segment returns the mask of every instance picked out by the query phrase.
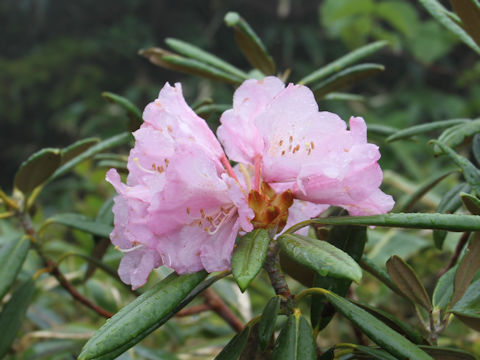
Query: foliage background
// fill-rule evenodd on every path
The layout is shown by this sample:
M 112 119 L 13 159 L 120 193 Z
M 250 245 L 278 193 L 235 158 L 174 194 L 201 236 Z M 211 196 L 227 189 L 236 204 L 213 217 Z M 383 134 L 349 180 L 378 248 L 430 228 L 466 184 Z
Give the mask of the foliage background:
M 252 26 L 264 41 L 280 68 L 292 70 L 291 80 L 295 81 L 322 65 L 359 46 L 378 39 L 388 39 L 392 46 L 375 56 L 375 61 L 387 66 L 384 73 L 345 90 L 365 96 L 366 100 L 345 102 L 324 100 L 319 104 L 322 109 L 337 112 L 346 120 L 352 114 L 363 116 L 369 124 L 381 124 L 401 128 L 415 124 L 454 118 L 475 118 L 480 110 L 480 63 L 476 55 L 431 18 L 416 1 L 386 0 L 264 1 L 242 0 L 176 1 L 121 0 L 115 1 L 5 0 L 0 3 L 1 40 L 0 67 L 0 161 L 2 165 L 0 188 L 11 189 L 13 176 L 20 163 L 36 150 L 45 147 L 63 147 L 78 139 L 89 136 L 105 137 L 124 130 L 128 121 L 119 108 L 106 102 L 100 95 L 102 91 L 111 91 L 129 98 L 141 108 L 155 97 L 165 82 L 181 82 L 188 102 L 211 96 L 218 104 L 231 102 L 232 87 L 160 69 L 136 54 L 140 48 L 163 45 L 163 38 L 174 37 L 199 45 L 242 69 L 249 66 L 234 44 L 231 30 L 222 24 L 226 11 L 238 11 Z M 103 202 L 113 191 L 102 181 L 106 169 L 94 169 L 86 163 L 78 168 L 74 177 L 64 178 L 41 194 L 42 207 L 36 216 L 42 218 L 55 211 L 74 211 L 94 216 Z M 444 160 L 431 161 L 434 155 L 421 136 L 417 143 L 396 143 L 386 146 L 381 138 L 372 137 L 381 147 L 386 186 L 393 185 L 407 192 L 417 183 L 440 170 Z M 434 285 L 434 275 L 449 256 L 428 246 L 430 241 L 410 232 L 392 233 L 402 245 L 396 246 L 384 236 L 370 236 L 370 255 L 381 265 L 393 252 L 407 258 L 423 279 L 428 291 Z M 96 329 L 99 325 L 69 303 L 60 303 L 54 294 L 38 301 L 28 315 L 37 328 L 42 322 L 41 316 L 47 314 L 46 326 L 68 324 L 68 329 Z M 223 324 L 203 325 L 183 320 L 156 335 L 157 344 L 170 343 L 169 351 L 182 346 L 192 334 L 201 334 L 205 338 L 225 335 L 217 342 L 223 345 L 232 334 Z M 398 300 L 387 301 L 388 291 L 367 279 L 367 286 L 358 289 L 358 296 L 410 320 L 415 316 Z M 91 250 L 94 242 L 85 234 L 54 229 L 47 250 L 60 254 L 68 248 Z M 101 290 L 103 280 L 89 281 L 82 290 L 113 312 L 123 304 L 122 293 L 113 291 L 106 296 Z M 334 322 L 324 344 L 353 336 L 344 324 Z M 453 178 L 442 184 L 421 206 L 431 209 L 454 183 Z M 478 334 L 453 345 L 480 353 Z M 266 296 L 260 286 L 252 292 L 253 313 L 258 313 Z M 448 329 L 450 334 L 467 331 L 463 325 L 456 323 Z M 113 268 L 118 260 L 118 254 L 105 259 Z M 67 262 L 65 266 L 72 272 L 79 267 L 77 262 Z M 222 295 L 234 291 L 225 284 L 226 289 L 217 289 Z M 456 239 L 452 239 L 447 249 L 454 247 Z M 63 316 L 51 312 L 56 306 Z M 37 260 L 32 254 L 31 269 Z M 32 353 L 44 354 L 35 348 Z

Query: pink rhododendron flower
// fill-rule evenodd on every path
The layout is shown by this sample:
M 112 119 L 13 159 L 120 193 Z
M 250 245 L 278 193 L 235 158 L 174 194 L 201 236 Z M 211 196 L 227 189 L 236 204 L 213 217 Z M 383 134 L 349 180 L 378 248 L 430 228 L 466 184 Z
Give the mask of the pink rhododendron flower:
M 367 143 L 365 122 L 360 118 L 350 118 L 350 130 L 346 130 L 346 125 L 335 113 L 319 112 L 312 93 L 306 86 L 285 85 L 276 77 L 268 77 L 263 80 L 248 80 L 235 92 L 233 108 L 222 115 L 218 135 L 228 156 L 239 164 L 232 168 L 219 142 L 206 123 L 191 110 L 184 100 L 179 83 L 172 87 L 166 84 L 155 101 L 147 106 L 143 114 L 144 124 L 134 133 L 135 143 L 128 160 L 129 174 L 125 185 L 113 168 L 107 174 L 107 179 L 118 192 L 113 209 L 115 216 L 111 240 L 124 254 L 119 269 L 120 278 L 135 289 L 144 284 L 153 268 L 164 264 L 181 274 L 194 272 L 204 269 L 208 272 L 230 269 L 231 254 L 238 233 L 251 231 L 255 226 L 281 231 L 285 225 L 289 226 L 317 215 L 331 205 L 343 206 L 353 215 L 383 213 L 392 209 L 393 200 L 378 189 L 383 175 L 376 161 L 380 156 L 377 146 Z

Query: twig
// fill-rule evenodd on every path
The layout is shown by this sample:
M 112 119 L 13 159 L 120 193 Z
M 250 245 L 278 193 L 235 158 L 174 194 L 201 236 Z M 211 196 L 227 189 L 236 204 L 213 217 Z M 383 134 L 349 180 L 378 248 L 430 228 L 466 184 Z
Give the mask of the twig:
M 447 266 L 446 267 L 441 269 L 437 275 L 437 279 L 441 277 L 442 275 L 453 267 L 455 266 L 462 251 L 466 244 L 467 244 L 469 236 L 470 236 L 470 232 L 464 232 L 459 240 L 454 252 Z
M 184 317 L 194 315 L 203 312 L 211 310 L 211 308 L 206 304 L 201 304 L 199 305 L 191 306 L 191 307 L 183 309 L 175 314 L 175 316 L 180 317 Z
M 270 241 L 269 250 L 264 264 L 264 268 L 268 274 L 273 288 L 274 288 L 276 294 L 282 296 L 287 299 L 290 299 L 292 296 L 287 283 L 283 274 L 280 267 L 280 262 L 278 250 L 278 245 L 275 240 Z
M 215 312 L 227 322 L 236 332 L 240 332 L 244 329 L 244 325 L 242 322 L 224 302 L 214 291 L 213 289 L 208 288 L 202 294 L 205 299 L 205 303 L 209 308 Z
M 37 240 L 37 235 L 30 218 L 28 214 L 22 213 L 18 213 L 19 217 L 25 233 L 32 239 L 32 246 L 44 263 L 50 274 L 55 277 L 60 284 L 73 298 L 96 312 L 100 315 L 106 318 L 111 318 L 113 314 L 102 308 L 80 294 L 65 277 L 58 267 L 56 263 L 48 257 L 46 256 Z

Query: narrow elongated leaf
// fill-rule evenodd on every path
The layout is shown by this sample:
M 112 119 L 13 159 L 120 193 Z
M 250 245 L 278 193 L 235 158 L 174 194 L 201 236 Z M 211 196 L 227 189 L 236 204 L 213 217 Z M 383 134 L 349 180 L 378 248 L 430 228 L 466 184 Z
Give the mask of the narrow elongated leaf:
M 433 17 L 449 30 L 453 33 L 462 41 L 466 44 L 472 49 L 480 55 L 480 48 L 471 37 L 467 34 L 463 28 L 459 25 L 448 15 L 448 11 L 436 0 L 419 0 L 419 1 Z
M 480 217 L 471 215 L 465 215 L 429 213 L 391 213 L 389 214 L 366 216 L 346 216 L 323 218 L 308 220 L 291 227 L 285 232 L 292 233 L 311 224 L 338 225 L 352 225 L 375 226 L 379 226 L 422 229 L 436 229 L 461 232 L 466 231 L 475 231 L 480 230 Z
M 275 328 L 278 312 L 280 308 L 280 304 L 281 300 L 279 296 L 275 296 L 269 300 L 263 311 L 258 327 L 258 335 L 260 346 L 264 351 L 272 338 Z
M 449 147 L 454 148 L 462 144 L 469 138 L 473 137 L 476 133 L 480 132 L 480 119 L 477 119 L 464 122 L 451 127 L 447 129 L 439 136 L 438 141 Z M 434 154 L 439 154 L 443 152 L 438 146 L 434 146 Z
M 298 310 L 294 314 L 289 316 L 276 341 L 271 358 L 273 360 L 313 360 L 317 358 L 316 353 L 316 348 L 311 328 L 307 321 L 303 317 Z
M 9 239 L 0 249 L 0 300 L 1 300 L 15 280 L 25 260 L 30 246 L 30 242 L 27 236 L 20 237 L 14 236 Z
M 247 343 L 248 338 L 252 327 L 247 326 L 244 330 L 234 336 L 231 340 L 215 358 L 214 360 L 235 360 L 239 358 Z
M 480 47 L 480 6 L 477 0 L 450 0 L 450 4 L 451 3 L 455 12 L 459 16 L 462 21 L 463 27 L 466 31 L 476 43 Z
M 261 40 L 247 22 L 236 12 L 230 12 L 226 14 L 224 19 L 227 26 L 234 28 L 235 38 L 237 44 L 251 65 L 259 70 L 266 75 L 273 75 L 275 72 L 275 63 Z
M 378 135 L 387 136 L 391 135 L 398 131 L 400 129 L 389 126 L 380 124 L 368 124 L 368 133 L 369 135 L 374 134 Z
M 384 70 L 384 66 L 377 64 L 360 64 L 345 69 L 328 78 L 315 86 L 313 90 L 316 99 L 321 99 L 327 94 L 336 91 L 354 83 L 362 79 L 376 75 Z
M 233 107 L 231 106 L 233 105 L 223 104 L 206 104 L 208 105 L 203 105 L 199 107 L 195 110 L 196 114 L 203 117 L 210 115 L 212 113 L 222 113 L 227 110 Z
M 78 141 L 61 150 L 61 165 L 62 165 L 89 149 L 91 147 L 99 143 L 100 139 L 98 138 L 87 138 Z
M 351 344 L 354 350 L 354 354 L 358 353 L 359 354 L 365 354 L 370 356 L 374 359 L 379 360 L 395 360 L 397 359 L 387 352 L 380 349 L 361 345 L 355 345 Z
M 480 134 L 475 134 L 472 141 L 472 152 L 475 159 L 477 163 L 477 165 L 480 165 Z
M 473 236 L 465 254 L 462 259 L 458 266 L 455 277 L 454 286 L 454 291 L 451 304 L 453 305 L 462 297 L 469 285 L 473 279 L 475 274 L 480 268 L 480 232 L 476 232 Z
M 359 261 L 362 256 L 367 239 L 365 227 L 345 226 L 333 226 L 330 230 L 327 237 L 327 242 L 344 251 L 356 261 Z M 310 314 L 312 327 L 319 331 L 328 325 L 334 314 L 334 310 L 324 296 L 315 294 L 312 297 Z M 320 276 L 317 274 L 314 279 L 314 287 L 320 287 L 332 291 L 341 296 L 345 296 L 351 284 L 351 280 L 345 279 L 339 279 L 328 276 Z
M 84 347 L 78 360 L 113 359 L 137 343 L 165 322 L 192 299 L 191 295 L 192 291 L 197 293 L 203 291 L 204 287 L 195 292 L 195 288 L 206 276 L 205 271 L 192 274 L 179 276 L 173 273 L 140 296 L 121 310 L 110 319 L 98 330 L 94 334 Z
M 257 229 L 243 236 L 238 240 L 236 249 L 234 250 L 231 263 L 233 276 L 243 293 L 249 284 L 256 276 L 263 266 L 268 250 L 270 239 L 267 229 Z
M 456 315 L 460 320 L 470 327 L 480 332 L 480 280 L 477 280 L 469 286 L 462 298 L 456 302 L 450 311 Z
M 283 234 L 278 239 L 279 246 L 286 254 L 296 261 L 315 271 L 323 276 L 328 275 L 333 277 L 350 279 L 359 282 L 362 276 L 361 270 L 357 263 L 346 253 L 324 241 L 312 239 L 305 236 L 293 234 Z
M 297 83 L 302 84 L 308 84 L 319 81 L 334 73 L 339 71 L 378 51 L 384 47 L 389 43 L 385 41 L 378 41 L 373 43 L 365 45 L 334 61 L 317 70 L 303 78 Z
M 464 205 L 469 211 L 472 215 L 480 215 L 480 200 L 476 197 L 472 195 L 465 193 L 460 193 L 460 197 Z
M 180 54 L 199 61 L 208 64 L 242 78 L 246 80 L 248 78 L 247 74 L 234 66 L 212 54 L 207 52 L 200 48 L 184 41 L 172 38 L 168 38 L 165 41 L 169 47 L 170 47 L 175 51 Z
M 325 95 L 323 99 L 327 100 L 340 101 L 355 101 L 362 102 L 366 101 L 365 97 L 360 95 L 348 93 L 336 92 L 330 92 L 329 94 Z
M 450 120 L 446 120 L 433 122 L 417 125 L 400 130 L 390 136 L 386 140 L 387 142 L 391 142 L 403 139 L 441 129 L 455 125 L 462 124 L 471 121 L 470 119 L 452 119 Z
M 25 194 L 28 194 L 38 186 L 41 185 L 49 179 L 51 175 L 55 172 L 60 165 L 61 161 L 61 152 L 59 149 L 47 148 L 39 151 L 29 157 L 26 161 L 22 163 L 14 178 L 14 186 L 19 190 Z
M 133 132 L 139 128 L 143 122 L 142 113 L 139 108 L 135 105 L 128 99 L 122 96 L 109 92 L 103 92 L 102 96 L 110 102 L 118 105 L 125 110 L 130 120 L 129 131 Z
M 471 355 L 464 351 L 457 349 L 445 348 L 433 346 L 428 346 L 424 345 L 419 347 L 430 355 L 436 360 L 475 360 L 475 357 Z
M 426 291 L 412 268 L 398 256 L 394 255 L 386 263 L 387 270 L 392 280 L 403 293 L 413 302 L 424 307 L 428 311 L 432 311 L 432 306 L 430 300 Z
M 34 281 L 30 279 L 15 290 L 7 304 L 3 308 L 0 314 L 0 329 L 3 329 L 2 334 L 0 337 L 0 359 L 5 356 L 16 336 L 34 293 L 35 288 Z
M 461 183 L 454 188 L 447 192 L 447 193 L 441 200 L 436 212 L 441 213 L 453 213 L 457 211 L 460 207 L 462 203 L 460 196 L 459 196 L 461 192 L 466 192 L 470 191 L 470 186 L 465 183 Z M 439 249 L 442 249 L 444 241 L 446 237 L 447 233 L 445 230 L 433 230 L 433 238 L 435 246 Z
M 102 141 L 95 145 L 91 147 L 80 155 L 65 163 L 56 170 L 50 179 L 50 181 L 55 179 L 65 174 L 72 169 L 77 165 L 91 157 L 99 153 L 107 150 L 116 146 L 122 145 L 127 143 L 132 137 L 130 132 L 125 132 Z
M 67 213 L 63 214 L 58 214 L 48 219 L 42 227 L 42 230 L 48 225 L 53 223 L 60 224 L 76 229 L 81 230 L 100 237 L 109 238 L 110 233 L 113 229 L 113 226 L 102 222 L 98 222 L 87 217 L 83 215 L 71 213 Z
M 436 285 L 433 295 L 432 299 L 434 307 L 438 307 L 442 310 L 446 310 L 450 303 L 453 294 L 454 288 L 454 282 L 455 276 L 458 266 L 458 265 L 450 269 L 441 276 Z
M 433 360 L 434 359 L 404 337 L 364 310 L 345 299 L 329 291 L 321 289 L 322 291 L 335 308 L 362 330 L 364 334 L 381 347 L 399 359 Z
M 439 183 L 448 176 L 457 172 L 455 171 L 448 171 L 442 173 L 439 175 L 434 176 L 423 183 L 412 193 L 396 203 L 395 206 L 395 212 L 398 208 L 398 212 L 403 212 L 408 211 L 427 193 Z

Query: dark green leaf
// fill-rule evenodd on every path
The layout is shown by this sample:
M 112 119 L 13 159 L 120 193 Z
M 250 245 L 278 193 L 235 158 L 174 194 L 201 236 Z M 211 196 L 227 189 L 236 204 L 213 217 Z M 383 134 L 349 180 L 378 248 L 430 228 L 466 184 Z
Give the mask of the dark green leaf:
M 320 80 L 351 65 L 364 58 L 376 52 L 387 45 L 389 43 L 385 41 L 378 41 L 359 48 L 340 58 L 332 62 L 317 70 L 303 78 L 297 83 L 302 84 L 309 84 Z
M 438 307 L 442 310 L 446 310 L 451 300 L 453 294 L 454 288 L 454 282 L 455 276 L 458 266 L 455 266 L 443 274 L 438 281 L 434 290 L 433 297 L 432 299 L 434 307 Z
M 62 165 L 89 149 L 91 147 L 99 143 L 100 139 L 98 138 L 87 138 L 78 141 L 61 150 L 61 165 Z
M 458 318 L 464 322 L 469 326 L 480 332 L 480 280 L 477 280 L 470 285 L 461 299 L 456 302 L 450 311 L 455 314 Z
M 30 246 L 30 242 L 27 236 L 20 237 L 14 236 L 6 241 L 0 249 L 0 300 L 1 300 L 15 280 L 20 270 L 27 255 Z
M 169 319 L 193 298 L 192 293 L 197 294 L 206 288 L 198 285 L 207 275 L 204 271 L 192 274 L 179 276 L 173 273 L 140 296 L 122 309 L 110 319 L 98 330 L 94 334 L 82 349 L 79 360 L 91 360 L 96 359 L 100 360 L 113 359 L 137 343 Z
M 43 228 L 48 225 L 53 223 L 60 224 L 76 229 L 81 230 L 100 237 L 109 238 L 110 234 L 113 229 L 113 226 L 106 224 L 102 222 L 98 222 L 87 217 L 83 215 L 70 213 L 63 214 L 58 214 L 46 220 L 45 224 L 41 227 Z
M 239 358 L 247 342 L 251 328 L 252 327 L 245 327 L 245 329 L 239 333 L 234 336 L 230 341 L 217 356 L 216 356 L 214 360 L 235 360 Z
M 480 47 L 480 5 L 477 0 L 449 0 L 455 12 L 459 16 L 462 21 L 464 29 L 476 43 Z
M 346 216 L 323 218 L 308 220 L 291 227 L 286 232 L 290 233 L 311 224 L 338 225 L 382 226 L 391 227 L 427 229 L 436 229 L 461 232 L 466 231 L 475 231 L 480 230 L 480 217 L 472 215 L 465 215 L 429 213 L 392 213 L 388 214 L 367 216 Z
M 172 49 L 178 53 L 188 57 L 213 66 L 227 72 L 244 79 L 248 78 L 247 74 L 239 69 L 214 55 L 210 53 L 205 51 L 198 47 L 184 41 L 172 38 L 168 38 L 164 40 Z
M 212 113 L 222 113 L 227 110 L 233 107 L 231 106 L 233 105 L 223 104 L 206 104 L 208 105 L 203 105 L 199 107 L 195 110 L 196 114 L 203 117 L 204 116 L 210 115 Z
M 475 134 L 472 141 L 472 152 L 477 164 L 480 164 L 480 134 Z
M 366 346 L 358 345 L 353 345 L 352 343 L 353 350 L 354 348 L 354 353 L 365 354 L 373 357 L 372 358 L 372 359 L 381 360 L 396 360 L 396 358 L 389 354 L 389 353 L 377 348 L 374 348 Z
M 34 281 L 30 279 L 15 290 L 7 304 L 3 308 L 0 314 L 0 329 L 3 329 L 2 334 L 0 337 L 0 358 L 4 357 L 8 351 L 12 343 L 16 337 L 17 333 L 21 326 L 21 323 L 30 304 L 30 302 L 34 293 L 35 287 Z
M 273 360 L 313 360 L 317 358 L 316 353 L 316 346 L 314 341 L 311 327 L 297 309 L 294 314 L 289 316 L 276 341 L 271 358 Z
M 360 281 L 362 274 L 360 267 L 348 254 L 324 241 L 313 239 L 305 236 L 293 234 L 283 234 L 278 239 L 279 246 L 286 254 L 296 261 L 315 271 L 323 276 L 328 275 L 333 277 L 350 279 L 356 282 Z
M 480 200 L 476 197 L 472 195 L 465 193 L 461 192 L 463 193 L 460 193 L 460 197 L 465 207 L 473 215 L 480 215 Z
M 445 348 L 433 346 L 426 346 L 424 345 L 419 347 L 430 355 L 436 360 L 475 360 L 475 357 L 462 350 L 457 349 Z
M 364 310 L 345 299 L 329 291 L 322 291 L 335 308 L 350 320 L 368 336 L 373 341 L 399 359 L 434 360 L 432 358 L 407 339 Z
M 480 119 L 473 120 L 467 121 L 451 127 L 447 129 L 439 136 L 438 141 L 449 147 L 454 148 L 464 143 L 465 140 L 474 136 L 475 134 L 480 132 Z M 434 150 L 434 154 L 442 154 L 442 149 L 435 145 Z
M 267 230 L 263 229 L 257 229 L 239 238 L 236 249 L 234 251 L 232 257 L 232 273 L 235 280 L 242 291 L 245 291 L 249 284 L 256 276 L 261 269 L 265 260 L 269 247 L 270 237 Z
M 102 92 L 102 96 L 109 101 L 118 105 L 123 108 L 126 112 L 130 120 L 129 128 L 128 130 L 132 132 L 136 130 L 140 127 L 143 122 L 142 116 L 142 112 L 128 99 L 119 95 L 109 92 Z
M 436 0 L 419 0 L 420 2 L 434 18 L 453 33 L 461 40 L 476 52 L 480 55 L 480 48 L 466 32 L 448 15 L 448 11 Z
M 441 121 L 431 122 L 424 124 L 417 125 L 400 130 L 387 138 L 386 141 L 391 142 L 398 140 L 408 138 L 417 135 L 440 129 L 454 125 L 463 124 L 472 120 L 468 119 L 453 119 L 451 120 L 445 120 Z
M 380 124 L 368 124 L 368 133 L 369 135 L 373 134 L 385 136 L 391 135 L 398 131 L 400 129 L 389 126 Z
M 418 278 L 414 270 L 398 256 L 394 255 L 386 263 L 387 270 L 392 280 L 403 293 L 413 302 L 424 307 L 427 311 L 431 311 L 432 307 L 430 299 L 425 289 Z
M 278 312 L 280 308 L 280 304 L 281 300 L 279 296 L 275 296 L 269 300 L 263 311 L 258 327 L 258 336 L 261 348 L 265 350 L 269 343 L 272 338 L 276 323 Z
M 345 69 L 333 75 L 315 86 L 312 90 L 317 100 L 323 98 L 327 94 L 336 91 L 361 80 L 378 74 L 384 70 L 384 66 L 377 64 L 360 64 Z
M 466 192 L 470 191 L 469 185 L 465 183 L 461 183 L 454 188 L 447 192 L 447 193 L 441 200 L 437 210 L 438 213 L 453 213 L 457 211 L 460 207 L 462 203 L 459 194 L 462 192 Z M 442 249 L 444 240 L 445 240 L 447 233 L 445 230 L 433 230 L 433 238 L 435 246 L 439 249 Z
M 77 165 L 98 153 L 102 152 L 116 146 L 126 144 L 132 137 L 130 132 L 125 132 L 107 139 L 91 147 L 87 150 L 78 156 L 67 162 L 58 168 L 49 180 L 53 180 L 65 174 L 72 169 Z
M 230 12 L 226 14 L 224 19 L 227 26 L 234 28 L 235 40 L 245 56 L 252 66 L 260 70 L 264 75 L 273 75 L 275 72 L 275 64 L 272 58 L 269 54 L 264 44 L 247 22 L 236 12 Z
M 25 194 L 28 194 L 38 186 L 41 185 L 51 177 L 60 165 L 61 161 L 61 152 L 59 149 L 47 148 L 39 151 L 29 157 L 26 161 L 22 163 L 14 179 L 14 186 L 19 190 Z
M 454 286 L 454 292 L 452 298 L 451 305 L 454 305 L 463 295 L 473 279 L 475 274 L 480 268 L 480 232 L 475 232 L 469 244 L 466 252 L 458 266 L 455 277 Z
M 325 100 L 340 101 L 354 101 L 363 102 L 366 100 L 365 97 L 360 95 L 348 93 L 334 92 L 330 92 L 329 94 L 325 95 L 323 99 Z

